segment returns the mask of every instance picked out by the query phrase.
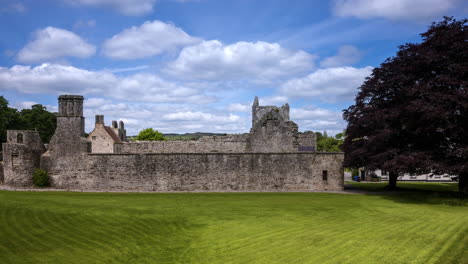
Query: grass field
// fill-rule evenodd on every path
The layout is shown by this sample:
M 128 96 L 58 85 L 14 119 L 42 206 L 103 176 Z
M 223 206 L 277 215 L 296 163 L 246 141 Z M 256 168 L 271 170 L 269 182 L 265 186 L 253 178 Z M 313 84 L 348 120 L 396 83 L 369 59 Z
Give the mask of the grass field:
M 0 191 L 0 263 L 425 263 L 468 263 L 468 207 L 465 201 L 456 200 L 449 195 L 457 186 L 453 184 L 413 184 L 399 184 L 409 190 L 398 195 L 384 193 L 376 195 L 321 193 L 189 193 L 155 194 L 131 193 L 16 192 Z M 354 187 L 379 192 L 384 185 L 355 183 Z M 435 193 L 427 189 L 433 189 L 439 191 Z

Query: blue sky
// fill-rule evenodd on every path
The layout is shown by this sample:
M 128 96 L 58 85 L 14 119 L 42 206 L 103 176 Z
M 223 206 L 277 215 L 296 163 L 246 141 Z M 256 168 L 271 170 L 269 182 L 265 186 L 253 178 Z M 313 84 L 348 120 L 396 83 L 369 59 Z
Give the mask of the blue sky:
M 420 42 L 420 35 L 432 21 L 439 21 L 444 16 L 467 17 L 468 4 L 460 0 L 337 0 L 328 1 L 270 0 L 132 0 L 0 0 L 0 94 L 6 97 L 15 108 L 26 108 L 36 103 L 46 105 L 50 111 L 57 111 L 57 96 L 61 94 L 80 94 L 85 96 L 86 131 L 90 131 L 94 125 L 94 115 L 103 114 L 108 125 L 113 120 L 124 120 L 129 136 L 142 129 L 152 127 L 166 133 L 207 132 L 244 133 L 250 129 L 250 110 L 254 95 L 260 96 L 260 105 L 281 105 L 288 102 L 291 108 L 291 119 L 299 124 L 299 130 L 325 131 L 333 135 L 346 127 L 341 111 L 351 105 L 358 88 L 373 69 L 396 52 L 398 46 L 407 42 Z

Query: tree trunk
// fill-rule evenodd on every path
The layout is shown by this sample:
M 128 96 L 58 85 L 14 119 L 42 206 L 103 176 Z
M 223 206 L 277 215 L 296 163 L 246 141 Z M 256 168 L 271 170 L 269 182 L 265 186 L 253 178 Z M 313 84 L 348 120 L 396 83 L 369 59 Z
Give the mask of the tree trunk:
M 460 194 L 463 196 L 467 196 L 468 194 L 468 171 L 461 171 L 459 175 L 459 181 L 458 185 Z
M 394 172 L 389 172 L 389 183 L 387 187 L 388 190 L 395 190 L 396 188 L 397 181 L 398 175 L 398 173 Z

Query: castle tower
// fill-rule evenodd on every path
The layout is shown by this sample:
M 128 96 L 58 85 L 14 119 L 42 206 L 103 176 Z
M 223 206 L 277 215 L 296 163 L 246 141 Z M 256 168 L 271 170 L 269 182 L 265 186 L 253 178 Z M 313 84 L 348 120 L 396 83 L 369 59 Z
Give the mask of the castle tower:
M 59 107 L 59 112 L 57 118 L 57 130 L 70 133 L 76 135 L 84 136 L 84 128 L 83 105 L 84 96 L 74 95 L 60 95 L 58 99 Z
M 83 116 L 83 96 L 75 95 L 61 95 L 58 97 L 59 111 L 57 118 L 57 128 L 50 142 L 49 147 L 50 154 L 59 156 L 77 153 L 84 153 L 88 152 L 90 148 L 89 143 L 84 137 L 85 120 Z
M 4 175 L 4 183 L 11 186 L 30 186 L 33 184 L 32 179 L 34 170 L 40 167 L 40 163 L 41 155 L 45 152 L 45 148 L 37 131 L 27 130 L 7 130 L 7 142 L 3 144 Z

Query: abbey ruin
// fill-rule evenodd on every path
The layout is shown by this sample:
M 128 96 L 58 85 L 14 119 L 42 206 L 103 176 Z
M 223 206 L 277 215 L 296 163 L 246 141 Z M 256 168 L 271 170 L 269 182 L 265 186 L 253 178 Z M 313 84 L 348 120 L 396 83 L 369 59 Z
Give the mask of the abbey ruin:
M 14 130 L 7 131 L 7 142 L 3 144 L 4 174 L 5 185 L 20 187 L 32 185 L 32 176 L 34 169 L 41 168 L 47 171 L 51 180 L 51 186 L 64 189 L 121 191 L 297 191 L 343 190 L 343 153 L 316 152 L 315 133 L 299 133 L 297 124 L 289 119 L 289 105 L 277 106 L 260 106 L 256 96 L 252 108 L 252 127 L 249 133 L 223 136 L 207 136 L 195 141 L 146 141 L 126 142 L 126 131 L 122 122 L 113 121 L 111 127 L 105 126 L 103 115 L 96 115 L 95 128 L 85 139 L 83 109 L 83 97 L 76 95 L 62 95 L 58 97 L 59 107 L 56 130 L 49 144 L 45 147 L 36 131 Z

